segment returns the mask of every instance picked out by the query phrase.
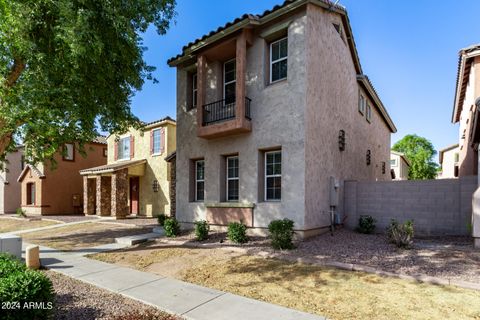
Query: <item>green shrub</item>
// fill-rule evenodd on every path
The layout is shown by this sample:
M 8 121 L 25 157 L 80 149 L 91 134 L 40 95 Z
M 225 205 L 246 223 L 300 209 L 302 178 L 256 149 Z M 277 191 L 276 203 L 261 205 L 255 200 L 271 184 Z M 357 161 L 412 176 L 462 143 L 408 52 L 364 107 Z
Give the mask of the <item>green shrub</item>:
M 397 247 L 402 248 L 409 248 L 413 245 L 414 229 L 414 225 L 412 220 L 406 220 L 403 224 L 399 224 L 395 219 L 392 219 L 390 224 L 387 228 L 387 235 L 389 242 L 394 243 Z
M 53 304 L 55 295 L 52 284 L 46 275 L 38 271 L 26 269 L 25 265 L 13 257 L 5 254 L 0 254 L 0 303 L 4 306 L 8 305 L 11 308 L 3 308 L 1 318 L 6 320 L 41 319 L 50 319 L 53 315 Z
M 246 230 L 247 228 L 243 223 L 239 222 L 233 222 L 228 224 L 228 227 L 227 236 L 229 240 L 235 243 L 245 243 L 249 240 L 248 239 L 246 235 Z
M 272 247 L 275 249 L 293 249 L 293 240 L 294 230 L 293 232 L 294 223 L 292 220 L 286 219 L 280 220 L 272 220 L 268 226 L 270 237 L 272 240 Z
M 164 223 L 167 218 L 168 217 L 164 214 L 159 214 L 157 217 L 158 222 L 160 226 L 164 226 Z
M 372 216 L 368 215 L 361 215 L 359 219 L 358 227 L 356 229 L 358 232 L 366 234 L 372 234 L 375 229 L 375 225 L 376 221 Z
M 26 218 L 27 217 L 26 212 L 25 210 L 21 208 L 17 208 L 16 211 L 17 216 L 20 217 Z
M 178 221 L 174 218 L 167 218 L 166 220 L 165 218 L 164 225 L 165 235 L 168 237 L 175 237 L 179 234 L 180 230 L 180 227 Z
M 204 220 L 200 220 L 200 221 L 195 222 L 195 235 L 197 240 L 200 241 L 206 240 L 208 237 L 208 233 L 210 228 L 208 223 Z

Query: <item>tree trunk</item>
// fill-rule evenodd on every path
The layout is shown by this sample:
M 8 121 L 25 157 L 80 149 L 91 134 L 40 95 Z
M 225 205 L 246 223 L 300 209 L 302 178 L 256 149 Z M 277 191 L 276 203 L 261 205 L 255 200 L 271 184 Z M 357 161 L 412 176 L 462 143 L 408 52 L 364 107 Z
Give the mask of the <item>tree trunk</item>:
M 10 144 L 12 140 L 12 133 L 5 133 L 1 135 L 0 136 L 0 157 L 4 154 Z

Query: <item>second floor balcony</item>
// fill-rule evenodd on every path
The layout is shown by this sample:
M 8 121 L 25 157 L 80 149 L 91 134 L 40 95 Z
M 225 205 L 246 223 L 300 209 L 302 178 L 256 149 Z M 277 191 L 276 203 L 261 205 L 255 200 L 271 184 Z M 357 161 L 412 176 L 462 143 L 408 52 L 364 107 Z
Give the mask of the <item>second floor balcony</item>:
M 223 99 L 218 101 L 203 105 L 202 109 L 203 117 L 203 121 L 202 126 L 207 126 L 235 119 L 237 110 L 235 100 L 227 99 Z M 250 110 L 251 99 L 245 96 L 245 111 L 244 116 L 247 120 L 251 121 Z

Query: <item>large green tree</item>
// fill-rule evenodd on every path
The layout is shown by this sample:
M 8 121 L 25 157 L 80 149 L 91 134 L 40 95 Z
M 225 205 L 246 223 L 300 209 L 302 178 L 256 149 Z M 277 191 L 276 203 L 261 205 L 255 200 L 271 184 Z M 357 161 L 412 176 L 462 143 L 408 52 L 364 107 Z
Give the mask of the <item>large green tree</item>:
M 160 35 L 165 33 L 175 15 L 175 0 L 0 0 L 0 160 L 4 159 L 6 153 L 13 148 L 16 140 L 23 141 L 28 145 L 27 154 L 32 162 L 42 161 L 51 158 L 65 142 L 77 141 L 81 144 L 94 138 L 100 130 L 115 133 L 124 131 L 130 126 L 139 123 L 130 108 L 130 100 L 134 93 L 141 89 L 145 80 L 154 80 L 152 74 L 154 67 L 148 65 L 143 58 L 144 48 L 141 35 L 152 23 Z
M 437 174 L 437 165 L 433 160 L 433 158 L 437 153 L 433 145 L 430 141 L 423 137 L 414 134 L 412 135 L 407 135 L 395 144 L 392 148 L 392 150 L 404 153 L 409 160 L 411 164 L 409 172 L 409 179 L 413 180 L 426 179 L 434 179 Z

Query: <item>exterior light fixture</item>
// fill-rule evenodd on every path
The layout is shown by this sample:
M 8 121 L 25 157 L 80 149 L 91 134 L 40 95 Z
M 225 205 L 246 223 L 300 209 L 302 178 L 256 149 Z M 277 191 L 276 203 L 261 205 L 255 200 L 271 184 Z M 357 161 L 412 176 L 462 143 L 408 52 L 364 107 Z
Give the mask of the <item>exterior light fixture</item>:
M 339 149 L 340 151 L 344 151 L 345 149 L 345 144 L 346 146 L 345 139 L 345 132 L 344 130 L 340 130 L 339 132 L 338 141 L 339 145 Z
M 154 180 L 152 186 L 154 192 L 158 192 L 159 190 L 159 184 L 157 180 Z
M 371 163 L 371 151 L 369 150 L 367 150 L 366 155 L 366 163 L 368 167 Z

